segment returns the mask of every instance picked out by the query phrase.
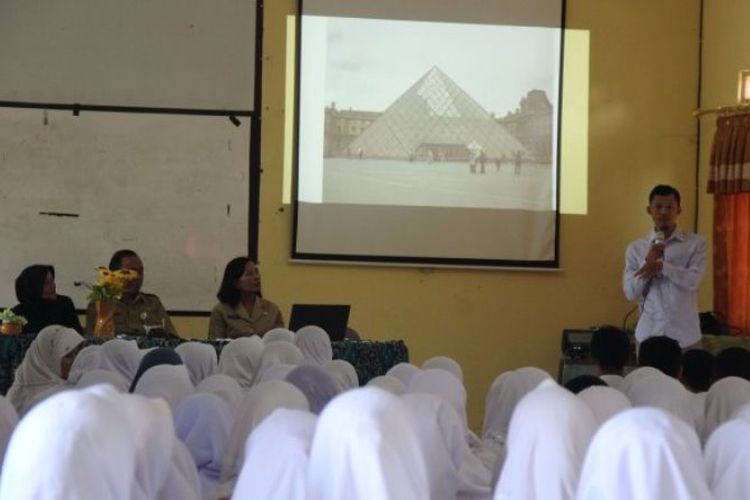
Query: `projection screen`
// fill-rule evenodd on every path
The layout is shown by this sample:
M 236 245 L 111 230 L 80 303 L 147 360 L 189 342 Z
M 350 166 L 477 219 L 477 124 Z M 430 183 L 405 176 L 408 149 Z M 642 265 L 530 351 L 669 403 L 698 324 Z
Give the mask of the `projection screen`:
M 366 2 L 361 0 L 303 0 L 300 11 L 297 145 L 295 185 L 295 221 L 292 258 L 302 260 L 391 262 L 409 264 L 539 267 L 558 267 L 558 151 L 563 23 L 563 0 L 514 0 L 505 2 L 428 0 Z

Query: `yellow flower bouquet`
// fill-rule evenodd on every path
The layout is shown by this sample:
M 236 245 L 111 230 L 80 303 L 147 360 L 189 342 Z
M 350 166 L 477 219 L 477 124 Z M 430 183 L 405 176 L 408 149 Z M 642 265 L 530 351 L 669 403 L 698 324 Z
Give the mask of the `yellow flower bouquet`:
M 137 278 L 139 274 L 135 271 L 126 269 L 112 270 L 102 266 L 95 268 L 100 277 L 95 283 L 86 285 L 90 291 L 88 298 L 90 300 L 118 300 L 122 298 L 123 290 L 126 282 Z

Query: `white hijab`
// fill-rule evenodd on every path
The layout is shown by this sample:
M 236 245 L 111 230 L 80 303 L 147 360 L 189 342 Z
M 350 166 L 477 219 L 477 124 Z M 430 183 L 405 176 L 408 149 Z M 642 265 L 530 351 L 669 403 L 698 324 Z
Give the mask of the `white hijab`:
M 189 373 L 192 383 L 196 385 L 205 378 L 216 373 L 218 366 L 218 360 L 215 348 L 209 344 L 191 341 L 182 343 L 175 347 L 175 351 L 181 358 Z
M 526 367 L 516 370 L 505 372 L 495 378 L 485 398 L 485 411 L 482 435 L 483 439 L 491 438 L 507 438 L 508 431 L 512 415 L 518 402 L 527 394 L 534 389 L 543 381 L 552 378 L 542 370 L 531 367 Z
M 282 341 L 294 343 L 295 339 L 295 334 L 290 330 L 281 327 L 277 327 L 270 330 L 265 333 L 262 338 L 265 345 L 271 342 Z
M 303 360 L 303 354 L 294 344 L 286 342 L 271 342 L 265 346 L 258 367 L 254 381 L 254 385 L 259 383 L 267 378 L 266 372 L 280 365 L 285 365 L 298 366 Z
M 0 467 L 2 465 L 7 448 L 12 434 L 19 420 L 17 412 L 11 403 L 4 397 L 0 396 Z
M 195 389 L 196 393 L 208 393 L 215 394 L 223 399 L 231 408 L 234 415 L 238 412 L 243 402 L 246 392 L 235 379 L 223 374 L 216 374 L 206 378 L 197 385 Z
M 108 386 L 96 386 L 85 390 L 65 391 L 40 403 L 21 420 L 12 437 L 0 479 L 0 500 L 102 499 L 117 500 L 155 499 L 164 486 L 169 473 L 175 438 L 170 412 L 165 403 L 130 394 L 121 394 Z
M 305 484 L 311 444 L 316 425 L 317 417 L 310 412 L 281 408 L 274 411 L 253 430 L 247 440 L 245 448 L 245 460 L 236 485 L 232 497 L 239 500 L 303 500 L 307 498 Z
M 157 495 L 156 500 L 201 500 L 201 487 L 196 466 L 188 449 L 176 436 L 173 436 L 173 442 L 171 462 L 167 478 L 163 486 Z
M 174 412 L 175 429 L 177 436 L 186 446 L 197 469 L 203 499 L 212 500 L 215 493 L 220 485 L 220 476 L 224 455 L 228 446 L 229 436 L 234 423 L 234 416 L 229 404 L 215 394 L 199 393 L 186 397 L 177 407 Z
M 393 376 L 399 379 L 403 382 L 406 387 L 414 374 L 420 372 L 420 368 L 410 363 L 404 362 L 400 362 L 389 369 L 386 374 Z
M 429 499 L 434 500 L 454 500 L 457 495 L 461 498 L 492 498 L 491 472 L 482 464 L 469 447 L 465 439 L 465 429 L 454 409 L 440 397 L 431 394 L 419 393 L 403 394 L 401 399 L 409 409 L 417 423 L 417 437 L 424 455 L 430 490 Z
M 101 345 L 90 345 L 83 348 L 77 355 L 71 367 L 67 381 L 68 385 L 76 385 L 83 375 L 91 370 L 96 369 L 99 351 L 101 350 Z
M 62 387 L 66 380 L 62 378 L 61 365 L 61 359 L 73 350 L 85 340 L 73 329 L 57 325 L 50 325 L 41 330 L 28 348 L 20 365 L 16 370 L 14 382 L 6 396 L 20 414 L 25 413 L 32 402 L 41 395 Z
M 699 440 L 694 430 L 683 421 L 670 413 L 657 408 L 633 408 L 613 416 L 599 429 L 590 446 L 582 471 L 576 500 L 708 500 L 712 498 L 705 481 Z
M 464 428 L 468 429 L 466 406 L 466 391 L 461 382 L 454 374 L 442 369 L 423 369 L 412 377 L 407 387 L 406 393 L 425 393 L 434 395 L 440 397 L 452 407 L 460 419 Z
M 451 358 L 444 356 L 435 356 L 425 361 L 421 367 L 423 370 L 428 369 L 442 369 L 451 373 L 459 379 L 463 384 L 463 372 L 460 364 Z
M 303 355 L 304 359 L 308 362 L 316 364 L 323 367 L 333 359 L 333 351 L 329 335 L 321 327 L 310 325 L 300 328 L 297 332 L 294 341 L 295 345 L 299 348 Z
M 708 485 L 716 499 L 736 499 L 747 498 L 750 487 L 750 474 L 748 474 L 748 465 L 750 461 L 750 421 L 743 418 L 738 418 L 727 421 L 714 430 L 706 444 L 705 451 L 705 462 Z
M 337 382 L 341 391 L 346 391 L 350 389 L 354 389 L 359 387 L 359 380 L 358 375 L 353 365 L 345 360 L 339 359 L 335 359 L 325 365 L 325 369 Z
M 600 426 L 607 420 L 614 415 L 632 407 L 630 400 L 619 390 L 605 386 L 590 386 L 576 395 L 585 402 L 592 412 L 597 422 L 597 426 Z
M 307 477 L 308 499 L 313 500 L 385 500 L 394 499 L 427 500 L 430 495 L 424 457 L 417 438 L 417 425 L 409 410 L 399 398 L 378 388 L 366 387 L 343 393 L 330 402 L 320 415 L 313 440 Z
M 156 365 L 146 370 L 139 380 L 134 389 L 134 393 L 153 398 L 163 398 L 168 404 L 173 411 L 180 402 L 190 395 L 194 393 L 194 386 L 190 380 L 188 372 L 184 365 Z
M 128 381 L 132 382 L 136 374 L 143 355 L 139 349 L 136 340 L 111 339 L 103 344 L 97 355 L 97 362 L 95 368 L 106 369 L 117 373 L 124 377 Z
M 112 371 L 101 369 L 93 369 L 82 375 L 75 386 L 78 389 L 82 389 L 101 384 L 109 384 L 119 392 L 129 392 L 130 381 L 126 380 L 119 374 Z
M 628 380 L 626 376 L 625 393 L 634 407 L 643 406 L 650 406 L 663 409 L 682 419 L 695 430 L 697 427 L 694 415 L 691 393 L 687 391 L 681 383 L 674 378 L 666 375 L 658 370 L 654 369 L 636 378 Z M 644 368 L 638 368 L 634 373 Z
M 550 380 L 542 382 L 538 387 L 526 395 L 518 404 L 511 420 L 507 442 L 508 453 L 494 493 L 495 500 L 505 499 L 520 500 L 565 500 L 573 498 L 578 482 L 578 478 L 585 454 L 596 427 L 594 416 L 585 403 L 568 391 Z
M 222 471 L 222 482 L 236 480 L 244 460 L 244 449 L 247 438 L 256 426 L 276 409 L 283 408 L 305 411 L 309 411 L 309 404 L 304 394 L 290 383 L 279 380 L 273 380 L 258 384 L 249 391 L 237 416 L 230 435 L 229 443 Z
M 370 379 L 366 385 L 378 387 L 396 395 L 400 395 L 406 392 L 406 385 L 401 380 L 394 376 L 390 375 L 382 375 Z
M 234 339 L 224 346 L 221 352 L 218 368 L 218 373 L 224 374 L 233 378 L 238 382 L 240 386 L 246 389 L 252 385 L 253 379 L 257 371 L 261 356 L 264 349 L 264 344 L 260 337 L 253 335 L 254 336 Z
M 738 409 L 746 404 L 750 403 L 750 381 L 734 376 L 730 376 L 721 379 L 713 383 L 706 394 L 705 407 L 705 425 L 704 434 L 707 439 L 716 428 L 730 418 Z

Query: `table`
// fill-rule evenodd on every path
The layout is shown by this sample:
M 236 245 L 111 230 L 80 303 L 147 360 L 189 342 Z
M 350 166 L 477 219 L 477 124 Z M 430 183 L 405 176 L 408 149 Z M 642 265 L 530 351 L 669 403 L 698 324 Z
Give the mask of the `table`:
M 409 362 L 409 356 L 406 344 L 401 340 L 386 341 L 352 340 L 332 342 L 334 359 L 343 359 L 351 363 L 356 369 L 359 379 L 360 385 L 364 385 L 371 379 L 377 376 L 385 374 L 391 367 L 401 362 Z M 36 334 L 25 334 L 16 336 L 0 336 L 0 392 L 4 395 L 13 383 L 15 370 L 22 360 Z M 132 339 L 137 341 L 139 348 L 166 347 L 173 347 L 190 339 L 170 339 L 139 336 L 118 336 L 118 338 Z M 212 345 L 219 356 L 223 347 L 229 341 L 223 340 L 194 340 Z M 96 337 L 85 337 L 88 344 L 100 344 L 109 339 Z

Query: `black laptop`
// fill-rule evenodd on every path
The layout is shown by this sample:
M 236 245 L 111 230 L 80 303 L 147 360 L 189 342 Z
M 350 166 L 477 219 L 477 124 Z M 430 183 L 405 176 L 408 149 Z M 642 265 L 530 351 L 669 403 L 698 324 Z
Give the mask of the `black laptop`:
M 350 312 L 350 305 L 331 305 L 309 304 L 293 304 L 291 311 L 289 329 L 296 332 L 299 329 L 305 326 L 312 325 L 318 326 L 327 332 L 332 342 L 335 341 L 343 340 L 347 329 L 348 319 Z

